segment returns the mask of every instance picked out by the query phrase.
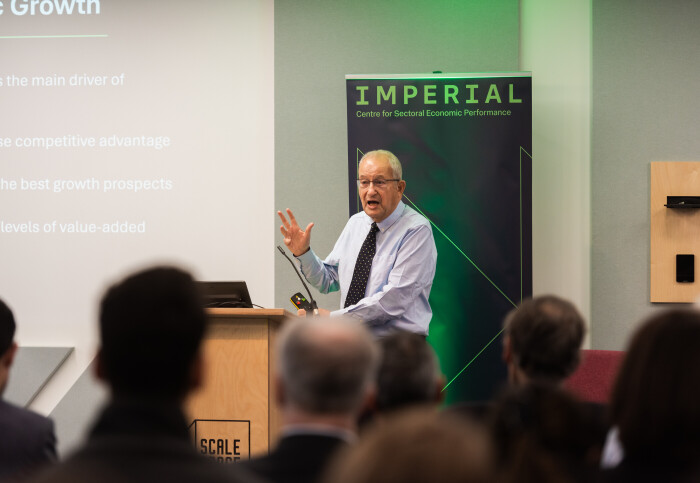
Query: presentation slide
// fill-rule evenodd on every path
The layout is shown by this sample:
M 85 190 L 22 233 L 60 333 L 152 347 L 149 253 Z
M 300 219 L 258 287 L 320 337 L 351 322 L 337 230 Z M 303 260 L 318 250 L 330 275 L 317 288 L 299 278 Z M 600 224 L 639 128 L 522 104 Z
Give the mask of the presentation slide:
M 15 310 L 20 345 L 76 347 L 77 371 L 84 368 L 95 355 L 97 304 L 106 287 L 129 271 L 158 263 L 174 263 L 189 269 L 201 280 L 246 280 L 254 303 L 267 307 L 273 303 L 274 219 L 274 84 L 273 1 L 83 0 L 0 0 L 0 97 L 0 296 Z

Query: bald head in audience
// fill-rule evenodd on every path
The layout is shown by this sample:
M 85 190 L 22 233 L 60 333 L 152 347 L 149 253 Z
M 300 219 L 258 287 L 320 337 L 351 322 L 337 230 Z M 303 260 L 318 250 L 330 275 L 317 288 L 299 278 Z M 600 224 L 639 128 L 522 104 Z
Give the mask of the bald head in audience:
M 356 441 L 357 421 L 360 412 L 371 403 L 375 390 L 375 380 L 379 354 L 375 341 L 363 324 L 338 318 L 305 318 L 288 321 L 281 332 L 277 346 L 278 369 L 275 378 L 276 397 L 282 417 L 281 439 L 269 455 L 243 462 L 243 466 L 264 479 L 275 483 L 316 482 L 334 452 Z
M 328 420 L 351 429 L 355 417 L 362 407 L 375 392 L 374 382 L 379 356 L 378 350 L 370 334 L 362 325 L 341 319 L 330 318 L 292 322 L 281 332 L 279 343 L 279 368 L 277 378 L 277 393 L 285 423 L 308 420 Z

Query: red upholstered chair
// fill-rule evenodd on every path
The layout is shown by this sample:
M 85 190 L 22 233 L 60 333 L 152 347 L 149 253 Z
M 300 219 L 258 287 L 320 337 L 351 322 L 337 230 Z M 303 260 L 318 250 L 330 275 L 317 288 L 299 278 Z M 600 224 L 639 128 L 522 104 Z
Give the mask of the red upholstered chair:
M 600 403 L 608 403 L 613 385 L 621 362 L 624 355 L 624 351 L 590 350 L 583 350 L 581 363 L 575 372 L 564 382 L 564 387 L 582 400 Z

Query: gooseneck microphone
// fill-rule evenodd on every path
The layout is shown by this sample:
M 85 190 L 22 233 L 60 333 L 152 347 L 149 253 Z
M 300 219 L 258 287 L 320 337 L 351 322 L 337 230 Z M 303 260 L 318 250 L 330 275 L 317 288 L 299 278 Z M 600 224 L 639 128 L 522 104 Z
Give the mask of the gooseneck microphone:
M 277 247 L 280 252 L 290 263 L 293 267 L 295 272 L 299 278 L 307 292 L 309 296 L 309 299 L 313 308 L 313 315 L 318 316 L 319 312 L 316 302 L 311 294 L 311 293 L 294 263 L 291 259 L 282 248 L 278 245 Z

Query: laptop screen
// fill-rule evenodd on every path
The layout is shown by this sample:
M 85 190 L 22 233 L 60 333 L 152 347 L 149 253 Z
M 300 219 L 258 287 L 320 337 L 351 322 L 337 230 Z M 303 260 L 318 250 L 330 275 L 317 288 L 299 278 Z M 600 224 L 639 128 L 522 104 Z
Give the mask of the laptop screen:
M 245 281 L 201 281 L 197 283 L 204 299 L 206 308 L 252 308 L 252 303 Z

